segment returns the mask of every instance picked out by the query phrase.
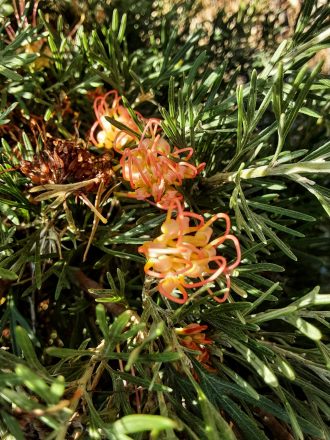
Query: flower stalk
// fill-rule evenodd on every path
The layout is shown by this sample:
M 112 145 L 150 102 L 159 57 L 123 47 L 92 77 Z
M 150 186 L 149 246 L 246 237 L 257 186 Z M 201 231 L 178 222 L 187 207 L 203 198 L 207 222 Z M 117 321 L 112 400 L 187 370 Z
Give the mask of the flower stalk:
M 217 173 L 209 178 L 202 179 L 204 183 L 213 185 L 220 184 L 224 182 L 234 182 L 239 174 L 239 178 L 244 180 L 279 175 L 293 175 L 299 173 L 330 173 L 330 166 L 328 162 L 322 161 L 308 161 L 304 162 L 292 163 L 273 166 L 266 165 L 253 168 L 249 168 L 238 171 L 230 172 Z

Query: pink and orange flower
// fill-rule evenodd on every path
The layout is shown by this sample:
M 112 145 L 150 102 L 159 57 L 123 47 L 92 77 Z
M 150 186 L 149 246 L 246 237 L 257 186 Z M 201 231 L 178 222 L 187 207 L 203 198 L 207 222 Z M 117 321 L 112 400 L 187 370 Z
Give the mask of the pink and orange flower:
M 176 187 L 182 185 L 184 179 L 194 179 L 206 164 L 202 164 L 197 167 L 188 162 L 193 154 L 193 149 L 189 147 L 180 149 L 176 147 L 172 149 L 168 142 L 158 133 L 160 125 L 160 121 L 156 119 L 150 119 L 147 124 L 137 147 L 132 149 L 130 148 L 125 148 L 120 162 L 123 178 L 130 182 L 130 186 L 134 190 L 126 194 L 130 197 L 142 200 L 147 200 L 161 208 L 168 209 L 172 200 L 182 198 Z
M 168 210 L 166 219 L 161 228 L 162 234 L 152 241 L 145 242 L 138 250 L 145 255 L 147 261 L 144 268 L 146 274 L 158 280 L 158 291 L 165 297 L 179 304 L 184 304 L 188 299 L 188 290 L 199 288 L 215 280 L 222 275 L 226 281 L 226 287 L 224 295 L 220 297 L 215 296 L 209 288 L 208 290 L 216 302 L 223 302 L 228 298 L 230 287 L 230 274 L 239 265 L 241 258 L 241 253 L 238 239 L 230 233 L 230 220 L 227 214 L 217 214 L 207 221 L 200 215 L 192 212 L 184 211 L 179 200 L 173 201 Z M 224 256 L 218 254 L 219 246 L 228 241 L 233 241 L 236 253 L 236 260 L 229 264 Z M 212 240 L 213 230 L 211 226 L 216 220 L 224 220 L 226 225 L 224 234 Z M 176 217 L 172 219 L 175 209 L 177 212 Z M 191 225 L 191 220 L 195 220 L 195 225 Z
M 176 328 L 175 331 L 179 338 L 179 343 L 183 346 L 187 348 L 196 352 L 195 359 L 201 363 L 207 371 L 214 371 L 210 363 L 210 355 L 209 350 L 207 346 L 212 344 L 213 340 L 206 337 L 204 331 L 208 329 L 208 325 L 201 325 L 194 323 L 192 323 L 187 326 L 183 328 Z
M 90 132 L 90 139 L 95 146 L 108 149 L 112 149 L 115 143 L 117 148 L 121 147 L 122 148 L 130 141 L 134 139 L 137 140 L 132 133 L 129 133 L 116 127 L 107 120 L 107 116 L 121 123 L 132 130 L 138 133 L 138 128 L 136 124 L 125 107 L 120 104 L 121 99 L 116 90 L 111 90 L 105 94 L 96 97 L 94 103 L 94 110 L 97 120 L 93 125 Z M 108 102 L 110 97 L 112 98 L 112 102 L 110 106 Z
M 165 297 L 179 304 L 187 303 L 189 294 L 195 289 L 213 282 L 219 277 L 226 282 L 223 295 L 219 297 L 208 288 L 210 295 L 218 302 L 223 302 L 228 298 L 230 287 L 230 275 L 240 262 L 241 253 L 238 239 L 230 233 L 230 220 L 227 214 L 217 214 L 205 222 L 204 216 L 184 210 L 184 199 L 178 189 L 186 179 L 193 179 L 205 168 L 205 163 L 195 166 L 190 161 L 194 152 L 192 147 L 179 148 L 171 146 L 161 133 L 161 120 L 152 118 L 147 121 L 140 114 L 135 113 L 145 128 L 139 136 L 139 128 L 125 107 L 121 105 L 117 91 L 113 90 L 103 95 L 97 96 L 94 102 L 94 109 L 97 119 L 91 129 L 90 137 L 94 145 L 108 149 L 112 149 L 121 155 L 117 169 L 121 169 L 123 179 L 130 183 L 131 190 L 127 193 L 116 193 L 140 200 L 145 200 L 158 207 L 168 211 L 166 219 L 161 228 L 161 235 L 151 241 L 146 242 L 138 249 L 147 259 L 144 270 L 146 274 L 158 280 L 158 291 Z M 232 262 L 228 262 L 226 257 L 220 254 L 220 247 L 230 241 L 234 244 L 236 259 Z M 225 231 L 221 236 L 212 239 L 213 231 L 212 224 L 218 220 L 225 221 Z M 128 130 L 116 128 L 106 117 L 116 120 L 128 128 Z M 111 105 L 107 102 L 112 98 Z

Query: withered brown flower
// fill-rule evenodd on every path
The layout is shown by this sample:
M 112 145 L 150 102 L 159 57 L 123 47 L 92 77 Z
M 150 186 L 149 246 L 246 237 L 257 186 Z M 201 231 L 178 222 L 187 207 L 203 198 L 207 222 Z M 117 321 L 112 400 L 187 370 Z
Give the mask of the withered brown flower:
M 92 229 L 84 255 L 85 260 L 99 222 L 107 223 L 107 219 L 102 214 L 102 204 L 112 192 L 115 186 L 109 187 L 114 181 L 114 172 L 112 168 L 111 153 L 107 153 L 99 155 L 89 151 L 85 145 L 76 141 L 63 140 L 54 138 L 48 134 L 43 137 L 45 148 L 30 161 L 21 159 L 17 153 L 20 163 L 15 169 L 19 169 L 35 185 L 30 189 L 30 193 L 39 193 L 33 200 L 37 202 L 54 199 L 48 207 L 50 209 L 63 205 L 68 218 L 72 218 L 67 203 L 67 198 L 72 195 L 81 200 L 94 214 L 94 219 Z M 95 194 L 94 205 L 88 197 L 91 193 Z
M 33 161 L 22 160 L 19 167 L 20 171 L 31 180 L 34 185 L 76 183 L 95 179 L 95 182 L 91 182 L 88 186 L 84 186 L 83 192 L 96 192 L 101 181 L 105 187 L 113 180 L 114 174 L 111 164 L 111 155 L 107 153 L 101 155 L 90 152 L 84 145 L 77 143 L 79 142 L 52 138 L 48 135 L 44 150 L 34 156 Z

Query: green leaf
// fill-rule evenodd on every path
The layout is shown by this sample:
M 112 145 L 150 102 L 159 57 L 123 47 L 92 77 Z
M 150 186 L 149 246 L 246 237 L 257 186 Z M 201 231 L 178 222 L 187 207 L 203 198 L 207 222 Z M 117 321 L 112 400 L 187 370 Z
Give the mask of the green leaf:
M 108 344 L 105 350 L 104 355 L 106 355 L 112 351 L 115 347 L 115 346 L 119 341 L 121 335 L 128 323 L 132 318 L 132 311 L 128 310 L 127 310 L 117 317 L 114 322 L 108 330 L 108 335 L 107 344 Z M 100 303 L 96 308 L 103 307 L 104 310 L 104 308 Z
M 213 406 L 209 401 L 202 390 L 199 386 L 200 385 L 194 384 L 198 394 L 198 402 L 201 408 L 201 410 L 205 424 L 204 429 L 205 434 L 208 440 L 216 440 L 220 438 L 224 440 L 237 440 L 232 430 L 226 421 L 221 415 Z
M 314 110 L 306 107 L 302 107 L 299 111 L 299 113 L 301 113 L 317 119 L 322 117 L 322 115 Z
M 304 162 L 309 162 L 317 159 L 322 160 L 324 160 L 330 157 L 330 141 L 329 141 L 317 148 L 312 151 L 310 151 L 308 155 L 304 157 Z
M 279 285 L 279 282 L 278 282 L 276 283 L 275 283 L 265 292 L 260 295 L 259 298 L 256 299 L 251 306 L 247 311 L 243 311 L 243 315 L 247 314 L 248 313 L 250 314 L 252 310 L 253 310 L 259 306 L 261 304 L 269 297 L 270 297 L 273 292 L 278 289 Z
M 294 381 L 296 377 L 295 371 L 294 370 L 290 364 L 285 360 L 279 357 L 276 357 L 275 361 L 277 365 L 278 370 L 287 378 L 292 381 Z
M 15 440 L 23 440 L 26 438 L 21 429 L 18 421 L 13 417 L 6 412 L 4 411 L 0 411 L 1 418 L 2 418 L 8 430 L 13 436 Z
M 120 23 L 120 26 L 118 32 L 117 39 L 119 43 L 122 43 L 123 39 L 124 41 L 125 36 L 127 21 L 127 15 L 125 12 L 122 16 Z
M 287 245 L 267 226 L 264 223 L 263 228 L 263 229 L 266 235 L 268 235 L 275 245 L 279 247 L 288 257 L 295 261 L 297 261 L 297 257 L 295 255 Z
M 290 419 L 291 424 L 296 438 L 300 440 L 304 440 L 304 436 L 295 412 L 285 395 L 285 393 L 282 389 L 281 387 L 277 390 L 276 391 L 277 393 L 280 397 L 284 404 Z
M 125 434 L 130 434 L 147 431 L 160 431 L 170 429 L 178 429 L 178 424 L 174 420 L 164 417 L 156 415 L 133 414 L 123 417 L 115 422 L 112 426 L 113 432 L 114 434 L 119 436 Z
M 259 323 L 282 318 L 282 317 L 295 312 L 297 310 L 297 306 L 293 304 L 288 306 L 284 308 L 280 308 L 273 310 L 269 310 L 265 312 L 262 312 L 256 315 L 251 315 L 251 318 L 249 318 L 248 322 Z
M 284 267 L 278 265 L 273 263 L 260 263 L 256 264 L 250 265 L 245 265 L 237 270 L 241 272 L 263 272 L 267 271 L 276 272 L 282 272 L 285 270 Z
M 102 333 L 107 345 L 109 345 L 110 336 L 109 335 L 109 325 L 107 322 L 107 320 L 104 306 L 100 304 L 99 303 L 96 307 L 96 322 L 100 329 Z
M 36 236 L 35 246 L 34 265 L 34 274 L 36 286 L 38 290 L 40 290 L 42 285 L 41 263 L 40 246 L 40 236 Z
M 14 71 L 8 68 L 1 64 L 0 65 L 0 74 L 13 81 L 22 81 L 23 79 L 23 77 L 21 75 Z
M 286 410 L 268 398 L 260 394 L 258 399 L 254 399 L 245 389 L 245 388 L 233 383 L 224 380 L 218 376 L 212 375 L 201 370 L 196 361 L 193 368 L 197 369 L 201 377 L 201 384 L 208 397 L 211 401 L 220 403 L 221 398 L 225 395 L 230 395 L 249 404 L 249 406 L 254 406 L 261 409 L 266 412 L 268 412 L 286 423 L 290 422 L 290 418 Z M 315 437 L 322 437 L 322 432 L 318 427 L 301 417 L 298 417 L 299 424 L 305 433 Z
M 322 62 L 319 62 L 315 68 L 313 69 L 305 83 L 301 89 L 299 93 L 294 102 L 292 109 L 288 112 L 288 116 L 285 119 L 285 123 L 283 137 L 286 137 L 297 115 L 303 104 L 305 98 L 313 82 L 315 77 L 317 76 L 320 71 L 322 66 Z
M 259 209 L 288 217 L 290 217 L 298 220 L 311 221 L 315 221 L 315 217 L 312 216 L 301 212 L 285 208 L 280 207 L 273 204 L 266 204 L 250 200 L 247 203 L 252 206 Z
M 50 389 L 50 393 L 54 402 L 58 402 L 63 395 L 65 391 L 65 386 L 66 386 L 64 377 L 62 376 L 57 376 L 53 382 L 51 384 Z
M 296 327 L 302 334 L 315 341 L 319 341 L 322 337 L 322 334 L 320 330 L 315 326 L 311 324 L 294 313 L 284 317 L 283 319 L 288 322 L 292 325 Z
M 110 249 L 105 246 L 101 245 L 98 247 L 104 252 L 107 254 L 115 256 L 119 258 L 136 261 L 140 263 L 145 263 L 145 259 L 142 257 L 138 255 L 125 252 L 114 249 Z M 98 243 L 95 244 L 98 245 Z
M 246 414 L 233 400 L 226 396 L 222 396 L 220 399 L 223 408 L 230 416 L 244 434 L 244 438 L 247 440 L 268 440 L 264 432 L 260 430 L 255 420 L 251 416 Z
M 262 243 L 266 244 L 267 241 L 264 235 L 260 222 L 258 222 L 258 217 L 250 210 L 242 189 L 243 188 L 239 187 L 240 197 L 243 211 L 244 211 L 246 219 L 248 224 L 249 222 L 252 230 L 258 237 Z
M 17 342 L 21 349 L 23 353 L 25 358 L 29 365 L 44 376 L 48 377 L 49 376 L 46 370 L 40 362 L 35 352 L 31 341 L 26 330 L 22 327 L 18 326 L 15 329 L 15 333 L 17 340 Z
M 40 397 L 47 403 L 52 404 L 57 404 L 58 400 L 50 390 L 48 386 L 43 379 L 36 374 L 29 368 L 23 365 L 18 365 L 15 370 L 17 376 L 21 379 L 25 386 Z
M 277 378 L 273 372 L 254 352 L 243 344 L 237 341 L 231 340 L 231 343 L 237 351 L 238 351 L 242 354 L 247 362 L 252 365 L 252 366 L 256 371 L 263 379 L 265 383 L 276 389 L 279 385 Z
M 301 238 L 305 237 L 305 235 L 296 230 L 290 228 L 283 225 L 282 224 L 271 221 L 269 218 L 263 217 L 263 221 L 268 225 L 278 230 L 286 233 L 290 235 Z
M 212 315 L 216 316 L 219 314 L 224 314 L 228 315 L 237 312 L 243 312 L 250 309 L 252 305 L 250 302 L 241 302 L 229 303 L 225 303 L 217 305 L 203 312 L 202 317 L 208 316 L 212 316 Z
M 124 131 L 124 132 L 129 134 L 136 138 L 140 139 L 140 134 L 133 130 L 129 127 L 117 120 L 108 116 L 105 116 L 105 119 L 112 125 L 120 130 Z
M 16 280 L 18 277 L 16 273 L 10 270 L 6 269 L 0 267 L 0 279 L 9 280 Z
M 15 404 L 18 407 L 25 411 L 32 411 L 36 409 L 41 409 L 42 405 L 34 400 L 27 396 L 26 393 L 21 392 L 17 392 L 11 389 L 7 388 L 2 388 L 0 391 L 0 396 L 4 398 L 5 400 L 11 404 Z
M 0 125 L 2 125 L 8 123 L 10 120 L 6 118 L 11 111 L 14 110 L 18 103 L 16 102 L 14 102 L 6 109 L 1 112 L 0 113 Z M 2 141 L 5 141 L 3 138 Z
M 4 217 L 11 221 L 14 225 L 18 226 L 20 223 L 20 221 L 15 211 L 9 207 L 9 204 L 1 202 L 0 209 L 1 213 L 5 216 Z
M 129 359 L 126 365 L 125 370 L 128 371 L 137 360 L 141 357 L 140 354 L 144 347 L 149 343 L 160 337 L 163 333 L 165 328 L 165 323 L 163 322 L 159 322 L 159 323 L 154 325 L 151 329 L 148 336 L 144 338 L 143 342 L 133 350 L 130 354 Z M 165 354 L 170 355 L 175 355 L 179 357 L 177 353 L 161 353 L 161 355 Z M 154 354 L 150 356 L 154 356 L 158 354 Z
M 260 396 L 256 390 L 250 384 L 234 371 L 230 368 L 223 364 L 221 364 L 221 370 L 239 386 L 243 389 L 253 398 L 256 400 L 259 400 Z
M 200 66 L 204 64 L 207 58 L 207 56 L 206 51 L 202 51 L 196 59 L 193 65 L 189 70 L 189 74 L 185 82 L 183 90 L 183 97 L 186 98 L 191 93 L 191 89 L 195 79 L 197 72 L 200 67 Z
M 62 269 L 58 278 L 58 280 L 55 291 L 54 298 L 56 302 L 59 298 L 62 290 L 67 284 L 67 276 L 66 278 L 67 272 L 67 266 L 65 262 L 64 262 L 62 266 Z
M 95 353 L 94 351 L 74 349 L 65 348 L 49 347 L 46 349 L 46 353 L 51 356 L 57 357 L 59 358 L 68 359 L 76 357 L 88 356 L 92 357 Z
M 269 175 L 276 175 L 281 174 L 286 175 L 310 173 L 326 173 L 326 174 L 330 173 L 330 162 L 320 161 L 308 161 L 304 162 L 299 162 L 291 164 L 285 164 L 277 166 L 270 170 Z

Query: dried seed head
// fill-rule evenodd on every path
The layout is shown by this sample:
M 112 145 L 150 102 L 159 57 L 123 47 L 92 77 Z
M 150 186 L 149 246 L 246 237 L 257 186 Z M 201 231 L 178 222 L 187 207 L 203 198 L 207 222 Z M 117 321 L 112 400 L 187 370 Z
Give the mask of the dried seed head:
M 30 178 L 35 185 L 72 183 L 88 180 L 98 177 L 102 180 L 105 186 L 112 180 L 114 175 L 111 164 L 111 154 L 97 155 L 87 150 L 84 146 L 73 141 L 52 138 L 48 136 L 45 145 L 45 149 L 39 154 L 35 155 L 32 161 L 21 160 L 20 171 L 26 176 Z M 93 184 L 84 188 L 85 192 L 93 192 L 97 190 L 97 184 Z

